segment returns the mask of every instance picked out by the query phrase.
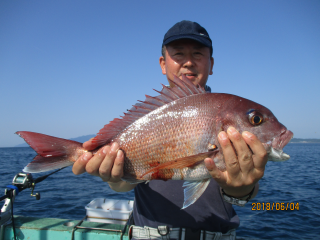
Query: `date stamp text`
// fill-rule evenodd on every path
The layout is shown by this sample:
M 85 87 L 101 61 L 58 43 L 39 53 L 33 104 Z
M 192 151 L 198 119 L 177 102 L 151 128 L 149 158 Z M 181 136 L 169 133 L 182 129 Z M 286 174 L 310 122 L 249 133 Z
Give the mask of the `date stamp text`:
M 296 203 L 292 202 L 253 202 L 252 205 L 252 211 L 274 211 L 272 210 L 281 211 L 290 211 L 299 210 L 299 202 Z

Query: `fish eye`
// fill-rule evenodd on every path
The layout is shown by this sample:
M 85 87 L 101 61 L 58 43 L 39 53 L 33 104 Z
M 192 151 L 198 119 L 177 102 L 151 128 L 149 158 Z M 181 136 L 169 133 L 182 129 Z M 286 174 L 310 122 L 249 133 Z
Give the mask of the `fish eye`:
M 249 120 L 251 124 L 255 126 L 259 125 L 263 122 L 263 118 L 262 114 L 258 113 L 260 112 L 252 111 L 254 112 L 249 113 Z

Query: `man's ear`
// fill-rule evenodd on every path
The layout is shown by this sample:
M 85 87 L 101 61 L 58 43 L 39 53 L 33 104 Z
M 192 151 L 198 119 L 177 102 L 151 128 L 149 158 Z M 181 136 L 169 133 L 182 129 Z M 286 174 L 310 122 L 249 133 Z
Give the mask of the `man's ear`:
M 209 75 L 212 75 L 213 73 L 214 59 L 213 57 L 210 58 L 211 62 L 211 65 Z
M 166 75 L 166 73 L 165 60 L 163 56 L 162 55 L 159 59 L 159 63 L 162 70 L 163 75 Z

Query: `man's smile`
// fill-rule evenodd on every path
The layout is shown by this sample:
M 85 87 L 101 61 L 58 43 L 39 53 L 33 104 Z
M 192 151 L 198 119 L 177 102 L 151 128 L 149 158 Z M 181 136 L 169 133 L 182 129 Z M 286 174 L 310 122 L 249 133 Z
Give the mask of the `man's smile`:
M 197 80 L 197 74 L 193 73 L 183 73 L 180 75 L 184 74 L 189 80 L 194 81 L 196 78 Z

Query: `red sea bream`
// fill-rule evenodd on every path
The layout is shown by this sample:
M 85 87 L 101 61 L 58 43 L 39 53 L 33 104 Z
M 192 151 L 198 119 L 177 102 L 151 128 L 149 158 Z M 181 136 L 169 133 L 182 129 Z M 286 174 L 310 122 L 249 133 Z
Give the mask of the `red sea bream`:
M 280 123 L 270 110 L 252 101 L 231 94 L 215 93 L 207 93 L 202 87 L 193 85 L 184 75 L 182 79 L 174 78 L 174 88 L 164 86 L 159 96 L 155 97 L 146 96 L 146 101 L 135 104 L 121 119 L 116 118 L 102 128 L 93 141 L 97 149 L 92 151 L 94 155 L 102 146 L 114 142 L 118 142 L 125 155 L 124 175 L 123 180 L 133 183 L 154 180 L 186 180 L 185 189 L 185 200 L 183 209 L 195 202 L 205 190 L 211 180 L 211 176 L 205 166 L 203 160 L 210 156 L 221 171 L 225 171 L 225 164 L 223 155 L 221 151 L 217 136 L 220 131 L 226 131 L 230 125 L 234 127 L 240 132 L 248 131 L 256 135 L 264 145 L 269 155 L 269 160 L 276 161 L 289 160 L 289 156 L 281 150 L 292 139 L 293 133 Z M 18 133 L 38 154 L 31 163 L 26 166 L 24 171 L 33 173 L 47 171 L 71 165 L 86 151 L 81 143 L 31 132 L 19 131 Z

